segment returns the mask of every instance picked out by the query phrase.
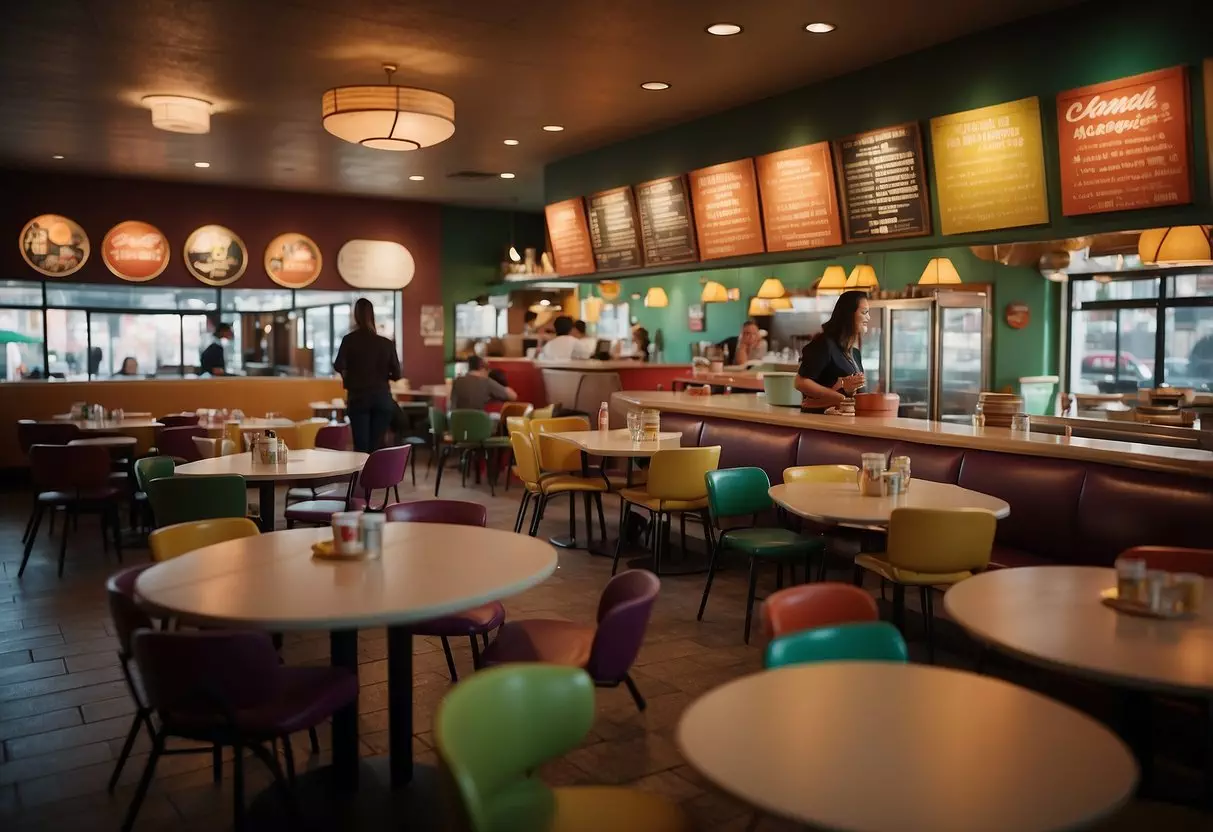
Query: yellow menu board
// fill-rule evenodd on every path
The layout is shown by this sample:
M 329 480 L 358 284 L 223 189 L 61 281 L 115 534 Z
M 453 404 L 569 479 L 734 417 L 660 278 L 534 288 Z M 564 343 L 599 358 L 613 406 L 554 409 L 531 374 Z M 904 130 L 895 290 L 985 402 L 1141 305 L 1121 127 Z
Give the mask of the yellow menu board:
M 931 146 L 942 234 L 951 234 L 1043 224 L 1049 221 L 1045 179 L 1039 101 L 1033 97 L 931 119 Z

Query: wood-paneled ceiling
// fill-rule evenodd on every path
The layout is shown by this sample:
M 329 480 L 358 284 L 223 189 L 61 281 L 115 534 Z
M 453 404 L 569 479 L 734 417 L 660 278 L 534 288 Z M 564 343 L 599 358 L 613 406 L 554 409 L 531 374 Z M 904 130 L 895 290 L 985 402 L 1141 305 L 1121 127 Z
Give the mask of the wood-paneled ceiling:
M 1069 4 L 1072 0 L 813 0 L 376 0 L 33 0 L 5 3 L 0 28 L 0 165 L 498 206 L 538 207 L 542 202 L 542 166 L 556 159 L 831 77 L 1005 22 Z M 384 61 L 400 65 L 395 82 L 440 90 L 456 100 L 456 134 L 440 146 L 410 153 L 375 151 L 341 142 L 322 130 L 320 94 L 334 85 L 381 82 Z M 209 135 L 177 135 L 155 130 L 139 99 L 157 93 L 190 95 L 215 102 Z M 449 177 L 458 171 L 515 172 L 517 179 L 469 181 Z M 743 34 L 724 38 L 706 35 L 703 27 L 719 20 L 742 24 Z M 808 34 L 802 27 L 813 20 L 836 24 L 829 35 Z M 638 86 L 645 81 L 668 81 L 670 90 L 649 93 Z M 563 133 L 543 132 L 544 124 L 562 124 Z

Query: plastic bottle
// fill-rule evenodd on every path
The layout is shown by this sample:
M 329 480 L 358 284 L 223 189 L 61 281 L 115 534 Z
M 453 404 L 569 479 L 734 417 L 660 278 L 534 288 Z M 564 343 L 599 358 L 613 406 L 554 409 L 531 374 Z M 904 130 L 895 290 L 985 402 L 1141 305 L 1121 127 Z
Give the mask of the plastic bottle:
M 598 431 L 609 431 L 609 408 L 608 403 L 604 401 L 600 407 L 598 415 Z

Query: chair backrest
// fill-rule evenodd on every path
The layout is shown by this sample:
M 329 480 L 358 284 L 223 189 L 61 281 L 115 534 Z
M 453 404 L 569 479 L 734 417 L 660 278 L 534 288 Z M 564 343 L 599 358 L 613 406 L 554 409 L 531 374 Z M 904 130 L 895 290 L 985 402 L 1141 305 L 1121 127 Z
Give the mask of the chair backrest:
M 873 661 L 908 662 L 908 651 L 905 641 L 895 626 L 885 621 L 870 621 L 810 629 L 777 638 L 771 641 L 766 650 L 764 664 L 768 668 L 827 661 Z
M 891 512 L 887 546 L 888 563 L 894 568 L 929 573 L 951 573 L 984 569 L 988 566 L 994 541 L 997 520 L 991 512 L 979 509 L 943 509 L 897 508 Z
M 160 417 L 156 420 L 165 428 L 171 428 L 187 426 L 196 426 L 199 422 L 199 417 L 197 413 L 179 413 L 165 415 Z
M 299 450 L 316 448 L 316 438 L 320 429 L 328 424 L 322 420 L 306 420 L 294 423 L 294 431 L 296 436 L 295 444 L 288 443 L 288 447 Z
M 17 435 L 19 444 L 23 453 L 28 454 L 30 448 L 35 444 L 56 445 L 65 445 L 69 442 L 80 437 L 81 432 L 75 424 L 65 421 L 61 423 L 41 423 L 33 420 L 23 419 L 17 421 Z
M 533 405 L 528 402 L 514 401 L 516 402 L 506 402 L 501 406 L 500 413 L 501 424 L 505 424 L 507 419 L 514 417 L 519 417 L 526 418 L 533 410 Z
M 488 518 L 487 506 L 475 502 L 446 499 L 426 499 L 389 505 L 384 511 L 388 522 L 406 522 L 437 523 L 486 527 Z
M 1213 579 L 1213 549 L 1202 549 L 1162 546 L 1137 546 L 1120 553 L 1120 557 L 1139 558 L 1145 560 L 1149 569 L 1181 573 L 1192 573 Z
M 711 515 L 715 521 L 731 517 L 760 514 L 772 508 L 772 501 L 768 494 L 770 482 L 764 470 L 756 467 L 735 468 L 711 470 L 706 473 L 705 480 Z
M 324 425 L 317 432 L 315 438 L 315 448 L 342 451 L 351 451 L 353 447 L 352 432 L 350 425 L 346 424 Z
M 152 620 L 135 601 L 135 583 L 140 574 L 150 568 L 154 564 L 141 564 L 136 566 L 128 567 L 113 574 L 107 579 L 106 586 L 109 609 L 119 642 L 120 654 L 124 659 L 131 655 L 131 638 L 137 630 L 152 627 Z
M 192 440 L 201 459 L 206 459 L 215 457 L 219 455 L 220 443 L 223 440 L 194 436 Z
M 175 463 L 171 456 L 154 456 L 137 459 L 134 465 L 134 471 L 137 485 L 140 491 L 146 492 L 148 482 L 154 479 L 173 477 L 175 470 Z
M 707 496 L 706 474 L 718 467 L 721 450 L 721 446 L 712 446 L 659 450 L 651 458 L 646 489 L 650 497 L 662 500 L 676 500 L 685 501 L 702 499 Z
M 188 461 L 196 461 L 202 458 L 192 439 L 197 438 L 207 438 L 209 434 L 207 429 L 198 425 L 163 428 L 159 433 L 156 440 L 158 449 L 161 454 L 184 459 Z
M 245 517 L 247 510 L 247 489 L 245 479 L 238 475 L 208 475 L 204 476 L 177 476 L 150 480 L 145 489 L 158 528 L 196 520 Z
M 581 472 L 581 453 L 579 448 L 571 443 L 551 438 L 544 438 L 542 434 L 581 431 L 588 431 L 590 427 L 589 418 L 582 416 L 567 416 L 554 418 L 538 419 L 532 418 L 529 424 L 537 451 L 541 472 Z
M 149 534 L 148 541 L 153 561 L 162 562 L 212 544 L 259 535 L 260 531 L 256 523 L 246 517 L 226 517 L 185 522 L 159 528 Z
M 628 672 L 642 645 L 649 620 L 660 589 L 660 580 L 655 574 L 646 570 L 636 569 L 618 574 L 609 581 L 600 597 L 597 614 L 597 625 L 586 669 L 596 681 L 619 683 Z
M 429 406 L 428 413 L 431 436 L 434 442 L 438 443 L 442 441 L 444 436 L 447 432 L 447 419 L 446 414 L 443 409 L 436 406 Z
M 549 419 L 554 417 L 556 405 L 555 404 L 551 404 L 544 407 L 534 409 L 531 414 L 531 418 L 536 420 L 543 419 Z
M 808 465 L 785 468 L 782 475 L 784 483 L 803 482 L 826 483 L 857 483 L 858 471 L 858 466 L 839 464 L 824 464 L 822 465 Z
M 511 664 L 481 671 L 452 688 L 442 700 L 435 718 L 435 738 L 442 769 L 459 799 L 460 827 L 475 832 L 507 832 L 548 829 L 555 810 L 555 795 L 541 779 L 530 774 L 544 762 L 561 756 L 579 745 L 592 726 L 595 709 L 594 683 L 581 669 L 543 664 Z
M 524 484 L 533 485 L 539 481 L 541 474 L 537 456 L 532 438 L 527 432 L 520 431 L 511 434 L 510 439 L 518 475 Z
M 519 416 L 503 417 L 502 422 L 505 427 L 506 434 L 511 435 L 517 432 L 525 431 L 529 434 L 528 424 L 529 420 L 527 417 Z
M 108 484 L 111 471 L 111 455 L 105 447 L 82 445 L 50 445 L 34 444 L 29 451 L 31 477 L 35 485 L 44 490 L 67 490 L 101 488 Z
M 411 447 L 406 445 L 382 448 L 371 452 L 358 476 L 358 483 L 368 501 L 372 492 L 381 489 L 385 490 L 397 485 L 405 478 Z
M 862 589 L 848 584 L 828 582 L 794 586 L 777 591 L 766 598 L 762 608 L 765 632 L 768 638 L 776 638 L 809 629 L 840 624 L 879 620 L 878 606 L 873 597 Z
M 448 419 L 448 432 L 455 443 L 473 443 L 482 442 L 492 436 L 494 432 L 493 422 L 488 413 L 482 410 L 470 409 L 455 409 L 450 412 Z

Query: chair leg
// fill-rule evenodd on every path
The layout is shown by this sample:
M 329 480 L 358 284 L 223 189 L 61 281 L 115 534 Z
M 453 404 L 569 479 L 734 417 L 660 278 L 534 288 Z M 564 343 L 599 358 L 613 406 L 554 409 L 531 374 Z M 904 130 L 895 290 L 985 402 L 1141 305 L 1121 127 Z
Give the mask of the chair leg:
M 866 572 L 866 569 L 859 565 L 855 565 L 853 573 L 853 585 L 857 587 L 862 588 L 864 584 L 864 580 Z
M 452 683 L 458 682 L 457 670 L 454 662 L 453 655 L 447 637 L 443 636 L 440 639 L 447 664 L 450 678 Z
M 682 555 L 684 558 L 688 555 L 686 541 L 686 517 L 685 513 L 680 513 L 680 546 Z
M 34 525 L 34 519 L 38 510 L 37 494 L 35 492 L 34 501 L 22 538 L 22 543 L 24 543 L 28 540 Z
M 134 743 L 142 726 L 146 709 L 140 708 L 135 715 L 107 786 L 107 792 L 112 795 L 116 787 L 120 775 L 129 756 Z
M 636 704 L 639 711 L 643 712 L 646 708 L 646 701 L 639 691 L 635 683 L 630 674 L 625 674 L 624 681 L 630 693 Z
M 928 646 L 928 662 L 934 664 L 935 659 L 934 640 L 934 624 L 933 601 L 930 586 L 920 586 L 919 591 L 924 630 Z
M 276 786 L 280 792 L 289 812 L 298 820 L 302 817 L 293 791 L 289 786 L 289 781 L 284 775 L 276 757 L 259 744 L 254 744 L 249 747 L 256 757 L 261 760 L 273 777 Z M 242 820 L 243 812 L 243 806 L 241 805 L 238 810 Z
M 285 734 L 283 737 L 283 754 L 285 762 L 287 780 L 293 787 L 296 780 L 296 775 L 294 757 L 290 736 Z M 309 731 L 315 731 L 312 727 Z
M 616 574 L 622 552 L 627 531 L 627 522 L 630 514 L 627 501 L 620 497 L 620 506 L 618 534 L 613 560 L 611 573 L 612 577 Z
M 569 536 L 570 542 L 575 541 L 576 537 L 576 492 L 569 492 Z
M 894 583 L 893 588 L 893 624 L 904 634 L 905 630 L 904 623 L 905 591 L 905 586 L 899 583 Z
M 499 457 L 496 451 L 491 451 L 486 449 L 483 453 L 485 459 L 486 473 L 490 488 L 490 495 L 495 497 L 495 487 Z
M 536 537 L 549 499 L 547 495 L 539 495 L 535 508 L 534 513 L 529 531 L 529 536 Z
M 233 787 L 233 827 L 237 832 L 241 832 L 244 828 L 244 767 L 243 763 L 244 749 L 242 745 L 236 744 L 233 748 L 233 766 L 234 770 Z
M 469 639 L 471 647 L 473 666 L 475 670 L 481 669 L 481 661 L 480 650 L 475 635 L 470 635 Z
M 110 506 L 112 532 L 113 530 L 115 554 L 118 564 L 122 565 L 121 519 L 119 506 L 116 503 Z
M 605 543 L 608 539 L 603 506 L 602 494 L 600 493 L 594 495 L 602 541 Z
M 164 749 L 164 737 L 158 733 L 153 738 L 153 745 L 139 782 L 128 809 L 122 828 L 123 832 L 129 832 L 133 827 L 139 810 L 154 776 L 156 764 Z
M 437 468 L 435 483 L 434 496 L 438 498 L 444 468 L 448 450 L 447 446 L 443 446 L 438 453 Z
M 719 542 L 712 549 L 709 564 L 709 568 L 697 616 L 697 621 L 702 621 L 713 580 L 719 554 Z
M 25 547 L 18 573 L 19 578 L 22 576 L 31 554 L 32 550 L 45 509 L 40 503 L 35 513 L 33 525 L 28 538 L 25 543 Z M 52 519 L 55 510 L 52 507 Z
M 412 486 L 415 488 L 417 483 L 416 478 L 416 453 L 410 452 L 410 466 Z
M 398 487 L 398 483 L 394 485 L 393 484 L 392 488 L 394 496 L 396 502 L 400 502 L 401 499 L 399 493 Z M 385 494 L 385 502 L 386 500 L 386 492 Z
M 756 592 L 756 583 L 758 571 L 758 558 L 750 558 L 750 573 L 746 605 L 746 609 L 744 631 L 744 640 L 747 645 L 749 643 L 752 619 L 752 608 Z
M 63 525 L 59 558 L 58 565 L 58 577 L 62 579 L 65 563 L 66 553 L 69 534 L 69 530 L 73 528 L 73 521 L 78 522 L 76 518 L 77 513 L 73 507 L 69 515 L 65 516 Z
M 516 516 L 514 527 L 514 533 L 520 533 L 532 495 L 529 490 L 524 489 L 522 497 L 519 503 L 519 507 Z
M 320 747 L 318 735 L 315 726 L 308 728 L 309 742 L 310 740 L 310 747 L 312 755 L 319 755 L 320 751 Z

